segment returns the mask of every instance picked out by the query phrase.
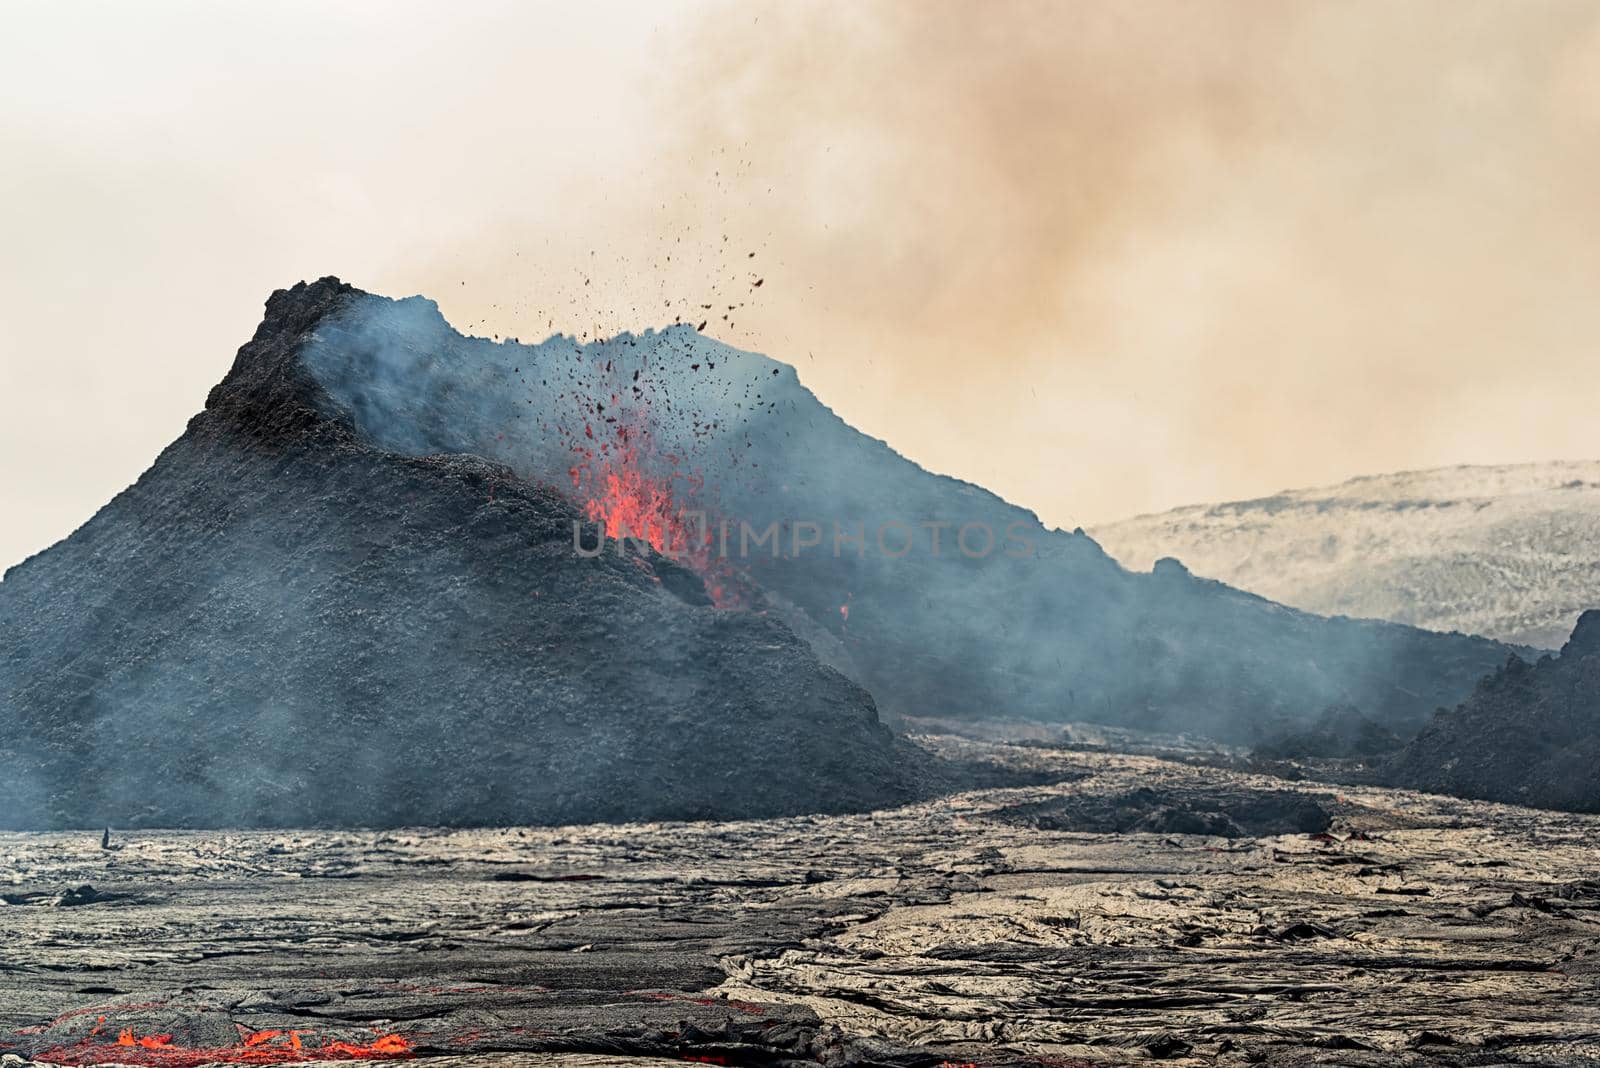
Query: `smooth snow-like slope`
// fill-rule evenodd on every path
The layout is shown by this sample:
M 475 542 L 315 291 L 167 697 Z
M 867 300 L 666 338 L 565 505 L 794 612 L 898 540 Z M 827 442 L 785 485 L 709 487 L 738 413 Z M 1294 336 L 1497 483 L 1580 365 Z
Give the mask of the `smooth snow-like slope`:
M 1355 478 L 1337 486 L 1289 491 L 1256 500 L 1191 506 L 1093 528 L 1092 536 L 1128 568 L 1143 570 L 1163 556 L 1179 557 L 1192 571 L 1312 612 L 1387 619 L 1439 630 L 1456 630 L 1539 647 L 1560 647 L 1583 609 L 1600 606 L 1600 461 L 1568 461 L 1502 466 L 1465 466 Z

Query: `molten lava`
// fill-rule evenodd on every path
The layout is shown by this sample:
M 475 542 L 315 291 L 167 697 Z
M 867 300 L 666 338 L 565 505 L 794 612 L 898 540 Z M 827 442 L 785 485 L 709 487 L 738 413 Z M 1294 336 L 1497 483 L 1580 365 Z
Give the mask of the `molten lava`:
M 83 1042 L 56 1048 L 40 1053 L 36 1059 L 55 1064 L 77 1066 L 101 1064 L 143 1065 L 152 1068 L 192 1068 L 207 1064 L 275 1064 L 296 1062 L 398 1059 L 411 1056 L 413 1048 L 411 1041 L 397 1034 L 378 1035 L 369 1043 L 355 1043 L 332 1038 L 318 1038 L 304 1031 L 268 1030 L 244 1033 L 239 1043 L 229 1046 L 188 1046 L 174 1042 L 171 1033 L 140 1035 L 130 1028 L 121 1028 L 114 1043 L 96 1040 L 99 1026 Z
M 602 525 L 607 536 L 614 539 L 628 537 L 644 540 L 657 552 L 692 553 L 697 546 L 703 550 L 709 541 L 708 531 L 691 532 L 689 518 L 674 497 L 670 481 L 654 479 L 644 473 L 632 457 L 625 457 L 618 466 L 607 465 L 597 477 L 583 478 L 588 471 L 573 467 L 574 486 L 583 498 L 587 517 Z
M 682 456 L 655 448 L 645 413 L 624 414 L 608 425 L 615 440 L 601 440 L 597 447 L 575 439 L 570 446 L 577 460 L 569 469 L 572 487 L 588 518 L 601 527 L 608 538 L 641 540 L 658 553 L 672 557 L 699 574 L 714 605 L 723 608 L 741 607 L 744 602 L 736 575 L 727 559 L 713 553 L 713 530 L 718 521 L 704 494 L 705 483 L 698 471 L 684 471 Z M 585 423 L 585 440 L 597 440 L 592 424 Z

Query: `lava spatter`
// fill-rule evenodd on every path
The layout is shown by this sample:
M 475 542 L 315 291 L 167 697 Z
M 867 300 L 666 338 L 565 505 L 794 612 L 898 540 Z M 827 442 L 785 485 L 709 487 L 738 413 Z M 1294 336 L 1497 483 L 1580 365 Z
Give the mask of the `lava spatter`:
M 583 437 L 569 436 L 568 447 L 574 460 L 568 471 L 572 493 L 586 514 L 611 539 L 633 539 L 686 565 L 699 575 L 714 606 L 729 609 L 748 606 L 748 581 L 740 578 L 730 561 L 716 551 L 714 532 L 722 521 L 711 499 L 703 473 L 679 451 L 660 446 L 653 431 L 651 399 L 633 371 L 629 390 L 639 398 L 630 404 L 617 392 L 609 392 L 610 407 L 596 400 L 593 383 L 588 393 L 574 393 L 572 399 L 604 419 L 597 434 L 593 420 L 585 420 Z M 711 422 L 695 418 L 690 421 L 696 435 Z M 608 359 L 599 373 L 608 377 L 618 373 Z
M 376 1034 L 370 1041 L 358 1042 L 301 1030 L 266 1030 L 250 1032 L 242 1028 L 239 1042 L 220 1046 L 186 1045 L 169 1033 L 141 1034 L 131 1027 L 120 1028 L 114 1040 L 107 1040 L 98 1026 L 81 1041 L 44 1050 L 36 1055 L 35 1060 L 61 1065 L 80 1066 L 103 1064 L 143 1065 L 152 1068 L 193 1068 L 207 1064 L 275 1064 L 326 1061 L 388 1060 L 411 1057 L 415 1044 L 409 1039 L 394 1033 Z

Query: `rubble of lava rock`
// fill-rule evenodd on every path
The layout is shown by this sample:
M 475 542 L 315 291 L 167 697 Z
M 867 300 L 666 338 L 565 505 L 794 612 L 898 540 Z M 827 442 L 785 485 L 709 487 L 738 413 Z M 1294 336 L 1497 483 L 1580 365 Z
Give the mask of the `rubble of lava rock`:
M 1569 1063 L 1600 1057 L 1600 870 L 1592 845 L 1600 817 L 1544 812 L 1376 788 L 1312 787 L 1144 757 L 943 739 L 926 740 L 951 761 L 991 760 L 1055 784 L 981 790 L 873 813 L 719 822 L 475 830 L 60 833 L 1 835 L 0 1050 L 8 1063 L 187 1065 L 407 1059 L 503 1064 L 1032 1065 L 1253 1063 L 1375 1065 Z

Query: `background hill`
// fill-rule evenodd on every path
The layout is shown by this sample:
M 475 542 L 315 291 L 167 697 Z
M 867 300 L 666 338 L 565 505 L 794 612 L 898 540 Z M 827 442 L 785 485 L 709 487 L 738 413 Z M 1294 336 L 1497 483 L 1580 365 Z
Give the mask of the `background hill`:
M 1190 506 L 1093 528 L 1093 536 L 1130 569 L 1146 569 L 1160 557 L 1175 556 L 1196 572 L 1308 611 L 1392 620 L 1442 631 L 1455 630 L 1543 648 L 1559 648 L 1584 609 L 1600 605 L 1600 460 L 1499 466 L 1466 466 L 1356 478 L 1336 486 L 1288 491 L 1256 500 Z

